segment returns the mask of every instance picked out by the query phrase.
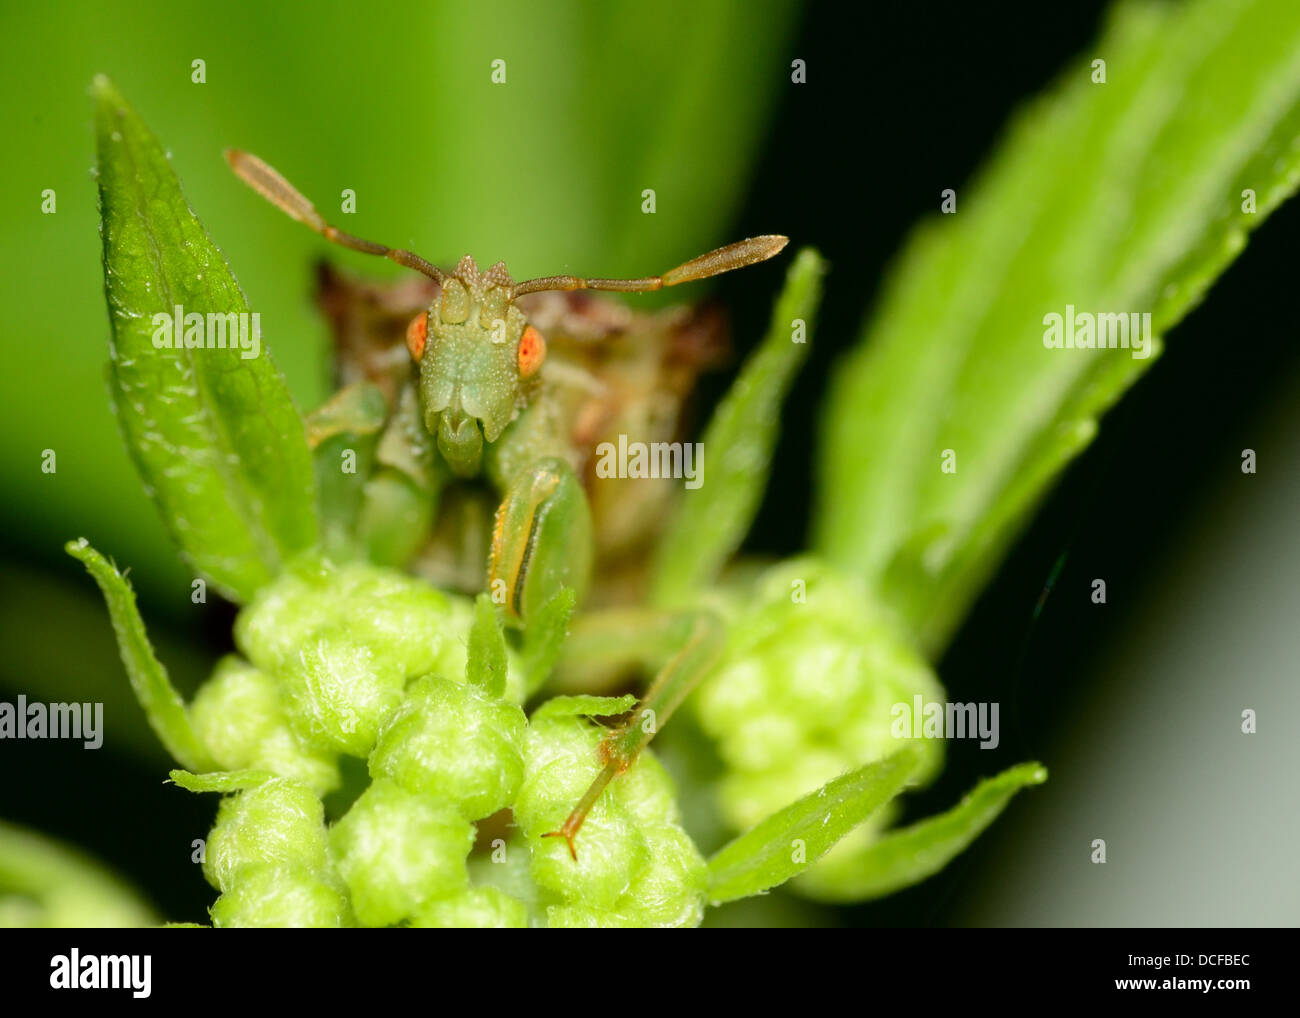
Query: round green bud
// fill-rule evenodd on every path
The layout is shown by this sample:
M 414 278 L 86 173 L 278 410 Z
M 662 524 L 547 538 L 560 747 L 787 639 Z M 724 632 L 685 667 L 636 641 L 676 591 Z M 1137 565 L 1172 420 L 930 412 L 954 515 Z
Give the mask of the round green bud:
M 382 723 L 401 702 L 406 678 L 399 664 L 374 647 L 339 632 L 331 634 L 319 633 L 300 650 L 298 659 L 284 668 L 281 675 L 288 711 L 297 732 L 307 744 L 365 757 L 373 746 Z
M 538 885 L 559 895 L 568 901 L 587 904 L 602 908 L 613 908 L 633 885 L 650 861 L 650 850 L 646 838 L 633 818 L 612 800 L 602 796 L 584 821 L 577 839 L 577 860 L 573 858 L 564 839 L 543 837 L 544 831 L 528 830 L 532 857 L 531 874 Z M 563 817 L 548 829 L 557 830 Z
M 242 869 L 233 885 L 217 899 L 210 911 L 214 926 L 224 928 L 258 927 L 333 928 L 349 925 L 350 915 L 345 897 L 327 882 L 307 869 L 295 866 L 259 864 Z
M 427 673 L 458 681 L 464 677 L 466 645 L 472 619 L 471 603 L 464 598 L 449 598 L 422 581 L 394 570 L 356 562 L 337 566 L 321 560 L 299 563 L 257 594 L 236 620 L 235 643 L 253 664 L 281 683 L 284 706 L 295 732 L 312 750 L 367 756 L 381 724 L 401 700 L 402 687 L 410 680 Z M 512 652 L 506 693 L 517 702 L 524 696 L 522 671 Z
M 431 672 L 440 666 L 444 645 L 459 642 L 452 636 L 455 631 L 449 598 L 428 584 L 399 572 L 365 566 L 348 598 L 341 619 L 353 639 L 378 649 L 397 664 L 404 677 L 410 678 Z
M 547 908 L 547 928 L 636 928 L 645 925 L 635 917 L 624 915 L 614 911 L 585 906 L 563 905 L 552 905 Z
M 467 888 L 466 857 L 474 842 L 474 829 L 451 804 L 411 792 L 387 778 L 374 781 L 330 832 L 330 847 L 338 870 L 350 891 L 352 906 L 359 921 L 366 926 L 388 926 L 413 916 L 424 901 L 456 895 Z
M 469 684 L 431 677 L 417 680 L 409 689 L 401 707 L 388 719 L 368 762 L 372 777 L 389 777 L 410 791 L 453 801 L 467 820 L 480 820 L 512 804 L 523 778 L 522 742 L 527 719 L 516 705 L 488 696 Z
M 322 803 L 313 791 L 291 780 L 277 778 L 223 799 L 219 808 L 215 824 L 206 842 L 203 867 L 205 876 L 213 886 L 223 891 L 230 890 L 244 868 L 271 864 L 296 866 L 309 872 L 323 872 L 328 866 Z
M 675 783 L 656 756 L 649 751 L 641 753 L 634 765 L 616 779 L 610 787 L 614 796 L 642 827 L 648 830 L 657 827 L 677 827 L 680 823 L 680 814 L 677 804 Z
M 736 608 L 723 658 L 690 705 L 703 729 L 715 739 L 728 771 L 721 788 L 722 808 L 733 825 L 745 829 L 839 775 L 890 754 L 904 745 L 894 730 L 895 704 L 912 704 L 915 694 L 928 700 L 943 699 L 943 691 L 923 657 L 900 634 L 888 613 L 871 600 L 864 584 L 812 559 L 799 559 L 777 565 L 765 574 L 752 598 Z M 942 740 L 926 739 L 921 744 L 925 759 L 917 781 L 932 777 L 942 763 Z
M 585 792 L 599 769 L 597 753 L 601 735 L 600 730 L 584 718 L 575 716 L 539 717 L 530 718 L 524 741 L 525 777 L 513 807 L 516 820 L 525 832 L 553 830 L 563 822 L 570 808 Z
M 530 724 L 525 741 L 525 779 L 514 807 L 515 818 L 525 833 L 532 855 L 531 872 L 536 883 L 572 902 L 610 910 L 624 895 L 650 861 L 648 844 L 635 817 L 619 796 L 622 777 L 611 784 L 589 812 L 578 835 L 577 860 L 573 859 L 564 839 L 542 836 L 558 829 L 601 768 L 596 754 L 601 732 L 583 717 L 540 718 Z
M 650 862 L 614 909 L 618 913 L 635 919 L 643 926 L 694 928 L 703 920 L 708 879 L 707 864 L 690 836 L 681 827 L 648 825 L 642 830 L 650 848 Z
M 458 895 L 431 900 L 419 908 L 410 925 L 414 927 L 439 928 L 526 928 L 528 924 L 527 910 L 523 902 L 511 897 L 496 887 L 487 886 L 470 888 Z
M 337 763 L 331 754 L 305 749 L 291 728 L 282 705 L 277 684 L 269 675 L 233 655 L 228 655 L 219 662 L 212 676 L 199 690 L 190 708 L 190 719 L 197 735 L 222 770 L 258 769 L 295 780 L 320 793 L 337 788 L 339 780 Z
M 235 621 L 235 640 L 246 657 L 263 669 L 274 672 L 296 659 L 301 649 L 321 634 L 351 634 L 361 643 L 370 644 L 377 656 L 389 657 L 407 678 L 426 673 L 436 666 L 443 643 L 457 639 L 447 624 L 452 617 L 449 599 L 423 581 L 397 571 L 358 562 L 337 566 L 322 560 L 313 571 L 303 567 L 285 573 L 260 591 Z
M 298 650 L 322 627 L 334 622 L 333 602 L 344 595 L 341 571 L 323 563 L 318 575 L 306 576 L 294 571 L 287 571 L 259 590 L 252 600 L 237 616 L 234 627 L 234 641 L 244 656 L 262 669 L 273 672 L 295 656 Z

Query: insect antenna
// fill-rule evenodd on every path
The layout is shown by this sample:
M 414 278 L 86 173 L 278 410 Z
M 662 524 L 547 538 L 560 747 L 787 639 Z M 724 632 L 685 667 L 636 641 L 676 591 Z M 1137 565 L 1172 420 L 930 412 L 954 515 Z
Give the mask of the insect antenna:
M 513 290 L 513 297 L 541 291 L 555 291 L 594 290 L 624 292 L 647 292 L 682 283 L 706 278 L 747 266 L 773 257 L 787 245 L 789 238 L 779 235 L 765 235 L 742 240 L 716 249 L 684 263 L 660 276 L 626 279 L 585 278 L 568 275 L 541 277 L 516 284 Z
M 275 169 L 254 155 L 235 149 L 227 149 L 224 154 L 233 171 L 248 185 L 292 218 L 303 223 L 328 240 L 353 250 L 388 258 L 402 265 L 416 270 L 442 284 L 447 278 L 445 273 L 421 257 L 407 250 L 391 248 L 353 236 L 327 223 L 314 206 Z

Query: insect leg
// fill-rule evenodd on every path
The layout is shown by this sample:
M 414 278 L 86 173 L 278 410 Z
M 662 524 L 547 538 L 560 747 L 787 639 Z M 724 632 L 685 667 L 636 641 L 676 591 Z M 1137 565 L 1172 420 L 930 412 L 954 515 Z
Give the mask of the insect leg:
M 671 656 L 659 671 L 647 693 L 626 721 L 603 738 L 598 751 L 602 769 L 559 830 L 543 836 L 564 838 L 573 859 L 577 858 L 575 838 L 585 819 L 610 781 L 628 769 L 698 682 L 717 663 L 724 641 L 723 623 L 712 613 L 704 612 L 657 616 L 652 613 L 620 612 L 615 614 L 626 626 L 610 623 L 595 612 L 576 625 L 572 636 L 573 648 L 566 648 L 566 654 L 588 652 L 605 641 L 615 653 L 625 653 L 626 648 L 658 643 L 672 648 Z M 615 648 L 621 631 L 623 647 Z
M 572 587 L 580 600 L 587 586 L 593 553 L 592 523 L 586 496 L 569 462 L 558 457 L 546 457 L 519 471 L 507 487 L 495 520 L 489 564 L 489 590 L 494 601 L 504 607 L 505 622 L 520 626 L 564 587 Z

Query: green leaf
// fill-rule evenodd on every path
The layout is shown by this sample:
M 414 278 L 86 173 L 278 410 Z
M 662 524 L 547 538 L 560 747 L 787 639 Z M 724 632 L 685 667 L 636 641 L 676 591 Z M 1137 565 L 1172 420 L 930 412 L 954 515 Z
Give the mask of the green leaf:
M 1017 530 L 1067 463 L 1092 441 L 1099 417 L 1154 360 L 1164 335 L 1188 312 L 1243 247 L 1247 234 L 1300 183 L 1300 8 L 1290 0 L 1202 0 L 1184 5 L 1124 4 L 1117 8 L 1103 37 L 1051 92 L 1018 116 L 999 151 L 973 184 L 958 189 L 957 211 L 923 224 L 899 260 L 861 345 L 837 367 L 825 412 L 814 546 L 838 564 L 866 574 L 905 617 L 930 655 L 938 655 Z M 1043 344 L 1047 314 L 1065 314 L 1068 304 L 1085 313 L 1152 313 L 1150 357 L 1132 349 L 1049 349 Z M 1094 58 L 1105 59 L 1106 83 L 1092 82 Z M 956 473 L 940 470 L 944 449 L 955 453 Z M 1245 189 L 1256 192 L 1256 212 L 1243 212 Z
M 772 815 L 719 850 L 709 861 L 711 902 L 716 905 L 765 892 L 804 871 L 841 838 L 902 790 L 921 759 L 916 747 L 908 746 L 882 759 L 844 775 Z
M 528 626 L 523 651 L 523 661 L 526 691 L 531 694 L 540 689 L 550 675 L 557 661 L 567 635 L 567 628 L 576 604 L 575 590 L 564 586 L 545 604 Z
M 713 581 L 743 540 L 761 501 L 779 428 L 781 404 L 798 369 L 806 356 L 820 299 L 825 263 L 813 248 L 803 248 L 791 265 L 762 344 L 749 358 L 736 381 L 717 408 L 702 440 L 701 486 L 696 490 L 686 490 L 679 510 L 656 550 L 654 565 L 654 600 L 663 607 L 675 607 L 690 601 L 701 587 Z
M 567 717 L 572 716 L 601 717 L 613 717 L 625 713 L 637 705 L 637 697 L 631 694 L 615 697 L 581 694 L 556 696 L 543 703 L 532 715 L 534 719 Z
M 468 681 L 480 687 L 490 696 L 497 697 L 504 695 L 507 675 L 507 659 L 506 648 L 496 608 L 489 594 L 481 593 L 476 600 L 475 614 L 469 638 L 466 672 Z
M 222 772 L 216 771 L 200 774 L 178 769 L 174 769 L 169 772 L 170 779 L 181 788 L 198 793 L 212 792 L 227 793 L 247 790 L 276 779 L 275 775 L 267 771 L 252 769 Z
M 833 859 L 799 877 L 799 891 L 827 902 L 855 902 L 883 896 L 916 883 L 942 870 L 947 863 L 966 849 L 1000 814 L 1015 794 L 1023 788 L 1043 783 L 1047 778 L 1047 770 L 1037 763 L 1024 763 L 981 782 L 952 810 L 882 835 L 863 850 L 841 859 Z
M 103 598 L 97 586 L 88 586 L 78 573 L 23 567 L 10 560 L 0 572 L 0 647 L 5 647 L 5 675 L 0 675 L 0 701 L 24 692 L 30 701 L 103 703 L 103 740 L 118 754 L 131 755 L 133 764 L 153 772 L 174 762 L 159 742 L 124 675 L 113 628 L 107 622 Z M 212 672 L 211 650 L 183 631 L 162 625 L 150 634 L 154 655 L 165 662 L 174 687 L 181 691 L 197 688 Z M 201 611 L 184 594 L 174 602 Z M 189 581 L 182 575 L 174 590 L 189 590 Z
M 141 477 L 184 555 L 229 597 L 243 602 L 278 572 L 287 558 L 316 540 L 312 467 L 301 420 L 292 404 L 283 377 L 253 335 L 258 319 L 247 319 L 246 344 L 223 348 L 161 349 L 154 346 L 158 314 L 245 315 L 250 308 L 222 256 L 188 206 L 160 145 L 107 79 L 99 77 L 94 86 L 105 282 L 112 332 L 110 386 L 124 437 Z M 209 328 L 206 339 L 217 342 L 217 332 Z
M 0 927 L 113 928 L 152 925 L 157 921 L 149 908 L 125 882 L 77 850 L 35 833 L 0 820 Z
M 193 731 L 184 702 L 171 683 L 166 670 L 155 656 L 136 605 L 134 592 L 125 577 L 84 539 L 66 543 L 65 550 L 85 566 L 100 588 L 109 611 L 119 651 L 133 690 L 151 726 L 166 749 L 182 765 L 199 771 L 215 766 L 206 749 Z

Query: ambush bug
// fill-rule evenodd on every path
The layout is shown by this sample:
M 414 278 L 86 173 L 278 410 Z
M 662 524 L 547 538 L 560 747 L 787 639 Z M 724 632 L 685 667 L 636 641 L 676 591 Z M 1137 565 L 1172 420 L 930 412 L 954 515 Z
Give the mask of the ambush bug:
M 660 275 L 627 280 L 556 275 L 515 282 L 500 261 L 483 273 L 468 254 L 448 273 L 418 255 L 354 237 L 327 223 L 314 206 L 274 169 L 252 154 L 230 149 L 225 156 L 236 174 L 271 203 L 333 243 L 413 268 L 438 284 L 439 296 L 409 322 L 405 343 L 418 369 L 418 405 L 412 408 L 435 443 L 440 475 L 458 478 L 485 477 L 500 497 L 491 537 L 487 577 L 508 626 L 519 628 L 566 585 L 581 598 L 588 584 L 593 552 L 592 518 L 586 494 L 567 455 L 568 436 L 558 425 L 553 393 L 544 380 L 547 342 L 517 303 L 524 296 L 551 291 L 646 292 L 702 279 L 769 259 L 784 249 L 789 239 L 778 235 L 755 236 L 708 252 Z M 662 666 L 643 700 L 629 718 L 601 741 L 601 772 L 555 836 L 564 838 L 575 860 L 574 837 L 608 783 L 627 768 L 718 656 L 722 636 L 716 618 L 703 612 L 674 615 L 631 609 L 602 613 L 585 628 L 583 643 L 592 652 L 627 657 L 631 646 Z
M 648 597 L 656 545 L 684 492 L 683 480 L 661 471 L 661 477 L 610 476 L 604 458 L 623 441 L 638 441 L 647 449 L 681 449 L 688 438 L 691 397 L 700 376 L 727 361 L 727 316 L 715 301 L 641 312 L 610 296 L 579 291 L 530 293 L 517 301 L 530 323 L 546 337 L 546 414 L 541 407 L 527 409 L 513 427 L 555 430 L 568 446 L 566 456 L 583 484 L 591 510 L 595 556 L 584 611 L 642 602 Z M 335 395 L 308 416 L 309 442 L 327 464 L 340 445 L 322 451 L 320 444 L 349 429 L 340 422 L 340 409 L 363 402 L 358 390 L 369 390 L 368 406 L 377 414 L 381 396 L 387 417 L 347 418 L 354 438 L 377 443 L 373 468 L 364 475 L 360 495 L 342 489 L 341 520 L 326 525 L 342 529 L 341 554 L 350 546 L 375 562 L 413 572 L 442 589 L 473 595 L 485 589 L 494 512 L 500 500 L 486 478 L 446 484 L 433 491 L 427 481 L 438 454 L 418 412 L 418 372 L 406 348 L 406 326 L 440 297 L 439 284 L 417 273 L 387 284 L 342 272 L 322 260 L 316 268 L 316 300 L 332 331 Z M 584 688 L 607 688 L 618 676 L 574 672 L 569 660 L 562 671 Z M 417 460 L 411 457 L 414 437 L 423 448 Z

